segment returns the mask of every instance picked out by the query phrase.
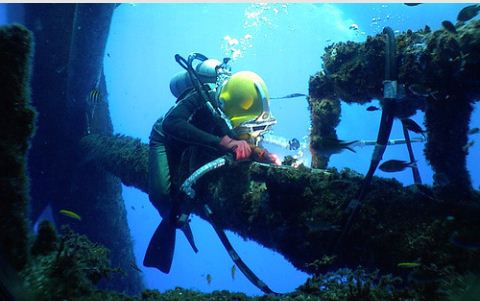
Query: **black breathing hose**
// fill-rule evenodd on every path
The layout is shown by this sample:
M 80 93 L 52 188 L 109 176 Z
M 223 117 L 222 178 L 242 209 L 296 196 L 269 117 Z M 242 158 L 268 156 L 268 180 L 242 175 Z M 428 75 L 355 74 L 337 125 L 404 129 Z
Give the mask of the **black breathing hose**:
M 386 35 L 385 52 L 385 71 L 383 107 L 380 125 L 377 137 L 377 140 L 368 171 L 363 181 L 355 199 L 351 200 L 347 208 L 349 215 L 342 232 L 334 245 L 333 252 L 338 253 L 345 237 L 349 232 L 354 219 L 366 195 L 372 179 L 385 151 L 391 131 L 395 115 L 396 91 L 397 86 L 396 47 L 394 32 L 390 27 L 385 27 L 382 32 Z

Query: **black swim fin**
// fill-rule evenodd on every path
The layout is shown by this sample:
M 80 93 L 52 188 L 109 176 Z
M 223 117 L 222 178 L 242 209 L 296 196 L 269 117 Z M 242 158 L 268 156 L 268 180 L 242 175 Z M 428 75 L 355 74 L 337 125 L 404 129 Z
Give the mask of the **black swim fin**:
M 163 272 L 168 274 L 170 270 L 172 264 L 174 251 L 175 247 L 176 231 L 176 227 L 174 222 L 167 218 L 163 218 L 161 223 L 160 223 L 151 239 L 144 258 L 143 265 L 147 267 L 153 267 L 158 269 Z

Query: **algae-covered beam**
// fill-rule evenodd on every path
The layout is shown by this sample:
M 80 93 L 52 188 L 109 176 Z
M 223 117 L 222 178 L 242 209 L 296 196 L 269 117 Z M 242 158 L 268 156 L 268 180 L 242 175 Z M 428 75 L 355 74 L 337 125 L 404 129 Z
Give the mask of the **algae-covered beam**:
M 285 166 L 280 167 L 255 163 L 240 163 L 211 172 L 196 185 L 198 200 L 208 201 L 217 218 L 217 222 L 223 227 L 281 253 L 300 270 L 317 273 L 339 265 L 378 267 L 385 271 L 395 271 L 399 262 L 416 260 L 426 264 L 433 263 L 439 266 L 452 265 L 460 270 L 469 266 L 480 269 L 479 252 L 467 256 L 468 250 L 454 247 L 448 240 L 454 235 L 470 240 L 480 239 L 478 231 L 473 230 L 480 212 L 478 195 L 470 204 L 452 204 L 436 198 L 427 186 L 403 187 L 398 181 L 374 178 L 371 191 L 365 199 L 365 203 L 338 253 L 331 252 L 347 217 L 346 206 L 356 192 L 362 179 L 360 175 L 349 170 L 339 172 L 334 169 L 324 171 L 302 167 L 297 169 Z M 147 166 L 148 146 L 131 137 L 90 135 L 82 139 L 81 144 L 85 159 L 120 177 L 126 183 L 147 193 Z M 195 213 L 202 216 L 201 211 L 197 209 Z M 464 261 L 457 259 L 466 256 Z
M 17 25 L 0 27 L 0 89 L 1 93 L 0 108 L 0 256 L 19 270 L 26 264 L 29 256 L 28 247 L 29 247 L 28 234 L 29 225 L 28 220 L 29 182 L 27 173 L 26 158 L 27 152 L 30 146 L 30 140 L 35 128 L 35 120 L 36 112 L 30 105 L 30 88 L 29 84 L 31 73 L 31 58 L 33 51 L 33 36 L 25 27 Z
M 428 26 L 416 32 L 410 30 L 397 36 L 396 40 L 397 50 L 396 62 L 398 69 L 398 92 L 397 117 L 404 118 L 413 115 L 417 109 L 425 110 L 427 134 L 429 138 L 425 149 L 425 153 L 435 172 L 435 183 L 449 198 L 456 197 L 460 199 L 467 196 L 471 187 L 469 175 L 466 169 L 467 137 L 468 125 L 472 108 L 471 103 L 480 97 L 480 72 L 480 21 L 476 20 L 468 23 L 457 23 L 456 32 L 443 29 L 432 32 Z M 322 118 L 325 110 L 320 110 L 326 100 L 340 99 L 348 104 L 353 102 L 363 104 L 375 99 L 382 99 L 383 95 L 384 53 L 384 37 L 380 34 L 375 36 L 369 36 L 364 43 L 346 42 L 336 43 L 327 47 L 323 57 L 324 69 L 310 78 L 309 101 L 313 120 Z M 329 133 L 323 134 L 321 130 L 316 129 L 318 123 L 312 122 L 313 128 L 311 138 L 313 151 L 315 151 L 315 141 L 330 137 L 338 120 L 331 120 Z M 327 126 L 320 124 L 321 129 Z M 330 111 L 340 110 L 335 108 Z

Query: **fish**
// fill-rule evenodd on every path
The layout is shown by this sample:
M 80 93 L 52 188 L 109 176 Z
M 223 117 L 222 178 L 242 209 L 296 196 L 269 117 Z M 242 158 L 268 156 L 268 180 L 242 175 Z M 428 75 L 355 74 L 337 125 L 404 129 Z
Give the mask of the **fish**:
M 446 20 L 445 19 L 442 23 L 442 25 L 445 29 L 446 30 L 450 32 L 451 33 L 456 34 L 457 32 L 455 26 L 450 21 Z
M 359 26 L 358 25 L 354 23 L 355 24 L 351 24 L 349 27 L 349 29 L 355 30 L 355 31 L 359 29 Z
M 207 274 L 206 276 L 207 284 L 210 285 L 212 281 L 212 277 L 211 274 Z
M 233 281 L 235 279 L 236 271 L 236 265 L 234 265 L 236 264 L 232 265 L 231 270 L 231 275 Z
M 408 86 L 408 90 L 413 94 L 417 96 L 424 97 L 429 97 L 432 92 L 432 90 L 431 89 L 420 84 L 413 84 Z
M 102 97 L 100 91 L 95 86 L 89 93 L 87 97 L 87 102 L 91 104 L 97 104 L 101 101 Z
M 416 6 L 421 4 L 423 3 L 404 3 L 404 5 L 409 6 Z
M 353 144 L 358 143 L 358 140 L 350 141 L 348 142 L 334 138 L 327 138 L 325 139 L 321 139 L 318 144 L 318 142 L 316 143 L 316 147 L 313 149 L 316 153 L 321 154 L 325 156 L 328 156 L 337 153 L 339 153 L 346 149 L 350 150 L 352 152 L 356 153 L 356 151 L 352 149 Z
M 64 209 L 60 209 L 62 210 L 59 210 L 59 213 L 68 217 L 81 221 L 81 216 L 74 212 L 69 210 Z
M 370 106 L 365 110 L 370 111 L 376 111 L 381 109 L 375 106 Z
M 272 97 L 269 99 L 285 99 L 289 98 L 304 97 L 308 96 L 308 95 L 301 93 L 291 93 L 293 94 L 289 94 L 285 96 L 279 97 Z
M 480 128 L 476 127 L 474 128 L 473 128 L 468 131 L 468 135 L 472 135 L 477 134 L 480 132 Z
M 464 22 L 469 20 L 473 18 L 479 13 L 480 9 L 480 5 L 476 4 L 472 5 L 470 5 L 462 9 L 457 16 L 457 21 L 462 21 Z
M 401 262 L 397 264 L 398 267 L 405 268 L 415 268 L 421 266 L 421 264 L 417 262 Z
M 135 208 L 132 204 L 131 209 L 134 210 L 135 210 Z
M 398 160 L 389 160 L 379 165 L 379 169 L 385 172 L 396 172 L 401 171 L 408 167 L 414 167 L 416 163 L 414 162 L 409 162 Z
M 423 135 L 426 131 L 419 126 L 415 121 L 409 118 L 407 118 L 401 120 L 403 125 L 406 128 L 410 131 Z
M 87 96 L 87 103 L 90 105 L 91 109 L 91 118 L 93 119 L 96 106 L 102 101 L 102 96 L 100 92 L 97 87 L 98 87 L 98 83 L 97 82 L 97 86 L 92 89 Z
M 129 263 L 130 267 L 136 271 L 142 273 L 142 270 L 138 267 L 134 261 L 130 261 Z
M 292 138 L 292 139 L 288 141 L 288 149 L 291 150 L 296 150 L 300 148 L 300 143 L 298 139 L 294 138 Z
M 462 147 L 462 150 L 466 152 L 467 151 L 468 151 L 470 147 L 472 147 L 475 143 L 475 141 L 469 141 L 467 144 Z

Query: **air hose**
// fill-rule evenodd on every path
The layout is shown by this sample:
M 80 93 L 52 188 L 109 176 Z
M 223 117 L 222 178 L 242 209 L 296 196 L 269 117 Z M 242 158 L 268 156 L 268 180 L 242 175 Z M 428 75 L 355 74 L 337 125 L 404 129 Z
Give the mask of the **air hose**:
M 212 211 L 206 202 L 201 205 L 208 222 L 211 224 L 217 234 L 230 257 L 250 282 L 266 294 L 279 295 L 273 291 L 261 280 L 255 274 L 245 263 L 240 257 L 231 244 L 223 229 L 216 223 L 215 217 Z M 232 160 L 231 155 L 226 155 L 205 164 L 199 168 L 187 178 L 181 186 L 181 190 L 185 193 L 188 199 L 186 202 L 193 203 L 195 202 L 195 192 L 193 185 L 203 176 L 207 173 L 229 164 Z
M 193 67 L 193 61 L 197 60 L 204 61 L 208 59 L 205 55 L 198 53 L 193 53 L 188 56 L 188 61 L 178 54 L 175 55 L 175 59 L 179 65 L 187 71 L 189 75 L 193 85 L 195 89 L 203 99 L 208 100 L 208 103 L 212 104 L 208 91 L 206 91 Z

